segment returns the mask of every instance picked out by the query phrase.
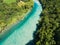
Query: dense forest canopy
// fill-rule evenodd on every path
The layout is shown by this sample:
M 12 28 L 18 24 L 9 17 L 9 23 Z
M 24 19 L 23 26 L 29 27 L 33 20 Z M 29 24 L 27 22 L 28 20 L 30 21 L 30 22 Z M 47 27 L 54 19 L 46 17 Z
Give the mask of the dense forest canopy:
M 39 23 L 37 24 L 37 28 L 35 32 L 34 33 L 34 39 L 29 43 L 27 44 L 29 45 L 60 45 L 60 0 L 39 0 L 39 1 L 42 5 L 42 7 L 43 9 L 41 14 L 40 17 Z M 31 44 L 31 43 L 32 43 L 33 44 Z
M 41 20 L 39 20 L 39 23 L 37 27 L 38 30 L 37 31 L 35 34 L 35 38 L 34 36 L 36 43 L 35 41 L 35 45 L 60 45 L 60 0 L 39 0 L 42 5 L 43 10 L 41 14 L 41 18 L 40 16 Z M 39 27 L 41 28 L 38 28 Z

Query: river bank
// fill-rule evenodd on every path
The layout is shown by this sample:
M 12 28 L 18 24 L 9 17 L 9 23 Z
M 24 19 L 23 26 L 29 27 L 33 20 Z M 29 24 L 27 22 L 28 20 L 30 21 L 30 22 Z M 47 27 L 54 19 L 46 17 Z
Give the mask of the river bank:
M 3 40 L 2 41 L 0 44 L 1 45 L 24 45 L 28 42 L 33 39 L 33 35 L 32 35 L 36 28 L 36 24 L 38 23 L 39 16 L 42 10 L 41 5 L 37 5 L 39 4 L 35 2 L 34 5 L 33 9 L 32 10 L 25 19 L 22 24 L 18 23 L 20 24 L 14 26 L 14 28 L 13 26 L 11 30 L 15 29 L 14 30 L 16 31 L 13 32 L 12 30 L 13 34 L 12 32 L 9 36 L 7 35 L 9 37 L 7 37 Z
M 35 30 L 34 35 L 33 39 L 34 37 L 33 41 L 30 41 L 35 45 L 60 45 L 60 0 L 39 0 L 39 1 L 42 5 L 42 9 L 43 9 L 40 15 L 39 23 L 37 25 L 36 32 Z M 29 45 L 30 45 L 30 44 L 29 43 Z
M 19 21 L 23 20 L 26 15 L 25 14 L 29 12 L 32 8 L 34 4 L 35 3 L 31 0 L 26 2 L 22 1 L 17 2 L 13 2 L 9 4 L 5 3 L 4 0 L 2 0 L 0 0 L 0 34 L 3 33 L 5 32 L 3 31 L 7 31 L 9 27 L 10 27 L 15 24 Z M 5 0 L 6 1 L 9 2 L 9 0 Z M 31 3 L 31 4 L 30 5 L 30 3 Z
M 26 9 L 23 9 L 23 11 L 21 10 L 22 12 L 19 12 L 23 14 L 18 14 L 17 15 L 16 14 L 12 17 L 11 21 L 6 21 L 6 20 L 5 21 L 6 21 L 6 23 L 8 23 L 6 26 L 1 26 L 1 22 L 2 22 L 2 25 L 6 25 L 2 21 L 0 21 L 0 40 L 2 40 L 5 37 L 5 34 L 9 34 L 10 33 L 10 29 L 19 23 L 22 22 L 28 15 L 32 9 L 34 4 L 30 5 L 30 6 L 32 6 L 32 7 L 26 10 Z M 7 17 L 9 16 L 7 15 Z M 3 28 L 2 30 L 1 28 Z M 22 7 L 19 7 L 22 8 Z M 27 11 L 25 12 L 25 11 Z M 31 3 L 31 2 L 30 2 Z M 28 4 L 29 4 L 29 3 Z M 10 4 L 9 4 L 10 5 Z M 28 6 L 27 6 L 28 7 Z M 16 10 L 15 10 L 16 11 Z M 13 11 L 14 12 L 14 11 Z M 22 12 L 23 12 L 23 13 Z M 14 30 L 13 30 L 14 31 Z M 9 32 L 9 33 L 8 32 Z

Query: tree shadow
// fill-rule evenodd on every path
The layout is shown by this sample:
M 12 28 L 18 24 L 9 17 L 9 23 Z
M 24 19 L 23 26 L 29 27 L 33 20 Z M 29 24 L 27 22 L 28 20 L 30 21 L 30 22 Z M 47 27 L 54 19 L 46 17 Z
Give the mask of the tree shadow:
M 35 45 L 35 44 L 39 39 L 39 34 L 36 34 L 36 33 L 40 27 L 40 25 L 36 24 L 36 29 L 33 34 L 33 40 L 31 40 L 25 45 Z

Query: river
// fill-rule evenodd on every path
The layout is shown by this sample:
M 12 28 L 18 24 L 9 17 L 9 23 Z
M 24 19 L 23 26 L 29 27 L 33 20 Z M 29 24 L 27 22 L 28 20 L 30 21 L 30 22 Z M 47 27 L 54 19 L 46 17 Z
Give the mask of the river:
M 42 10 L 42 8 L 38 1 L 34 1 L 34 6 L 32 10 L 29 14 L 31 16 L 27 16 L 29 17 L 25 19 L 23 24 L 21 25 L 20 23 L 16 24 L 20 26 L 18 28 L 15 24 L 15 27 L 17 27 L 17 29 L 14 29 L 16 30 L 5 39 L 1 42 L 0 41 L 0 45 L 24 45 L 29 42 L 29 41 L 33 39 L 33 33 L 36 29 L 36 24 L 37 24 L 40 17 L 39 16 Z M 13 30 L 12 28 L 11 30 Z M 13 26 L 13 28 L 14 28 L 14 27 Z

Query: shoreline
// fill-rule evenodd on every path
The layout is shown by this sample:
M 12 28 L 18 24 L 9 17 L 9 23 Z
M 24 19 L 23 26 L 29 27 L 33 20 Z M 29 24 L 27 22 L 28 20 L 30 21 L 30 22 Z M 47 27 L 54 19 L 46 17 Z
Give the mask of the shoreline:
M 26 22 L 31 15 L 31 13 L 35 13 L 33 11 L 33 10 L 35 7 L 34 8 L 35 2 L 32 9 L 32 10 L 27 13 L 27 15 L 23 20 L 19 21 L 17 22 L 19 23 L 17 23 L 10 28 L 9 30 L 4 32 L 5 33 L 0 34 L 1 38 L 0 36 L 0 42 L 1 42 L 7 37 L 14 32 L 17 28 L 18 27 L 21 27 L 25 21 L 26 19 Z M 13 31 L 10 29 L 14 28 Z M 14 27 L 15 25 L 16 27 Z M 31 11 L 32 11 L 33 12 L 31 12 Z M 18 24 L 19 24 L 19 25 L 18 26 Z M 9 33 L 8 34 L 8 32 L 9 32 Z
M 30 5 L 30 7 L 27 8 L 27 7 L 24 6 L 25 8 L 22 9 L 22 7 L 20 7 L 16 4 L 17 6 L 14 5 L 14 4 L 13 5 L 11 4 L 11 5 L 9 5 L 9 7 L 7 6 L 8 7 L 8 9 L 6 9 L 4 8 L 4 10 L 7 10 L 7 11 L 4 12 L 3 15 L 2 14 L 0 15 L 1 16 L 1 19 L 0 19 L 0 34 L 5 31 L 4 30 L 6 30 L 8 27 L 11 27 L 11 25 L 16 24 L 16 22 L 20 21 L 20 20 L 23 20 L 23 18 L 26 16 L 26 13 L 28 13 L 32 8 L 34 3 L 32 0 L 32 4 Z M 12 8 L 13 11 L 12 12 L 11 11 L 9 12 L 8 9 L 10 10 L 10 8 Z M 1 4 L 1 7 L 6 5 L 3 5 L 4 3 Z M 5 15 L 5 12 L 6 12 L 7 16 L 2 16 Z M 13 9 L 15 9 L 16 8 L 16 10 L 15 11 Z M 12 13 L 12 14 L 8 14 L 8 13 Z M 31 3 L 31 1 L 28 4 Z M 27 2 L 26 2 L 26 5 L 27 5 Z M 15 14 L 13 14 L 15 12 Z M 14 8 L 14 7 L 16 7 Z M 11 16 L 11 15 L 13 15 Z M 8 4 L 7 5 L 8 5 Z M 12 5 L 12 6 L 11 5 Z M 14 6 L 13 6 L 14 5 Z M 11 7 L 10 6 L 11 6 Z M 13 6 L 13 7 L 12 6 Z M 9 7 L 10 7 L 10 8 Z M 2 8 L 3 9 L 3 8 Z M 20 10 L 21 10 L 21 11 Z M 8 12 L 7 11 L 8 11 Z M 2 12 L 1 12 L 2 13 Z M 8 16 L 9 15 L 9 16 Z
M 24 17 L 20 20 L 17 21 L 19 22 L 16 22 L 12 25 L 11 23 L 12 26 L 9 25 L 6 27 L 5 28 L 0 34 L 0 39 L 2 35 L 3 35 L 13 27 L 14 27 L 15 24 L 16 25 L 20 22 L 22 22 L 27 15 L 28 14 L 29 14 L 32 9 L 30 10 L 29 8 L 29 10 Z M 32 6 L 32 8 L 33 8 L 33 7 Z
M 15 26 L 16 27 L 15 29 L 17 30 L 14 30 L 13 34 L 12 32 L 10 32 L 11 33 L 10 35 L 7 34 L 7 37 L 4 38 L 4 40 L 1 41 L 0 45 L 20 45 L 21 44 L 21 45 L 26 45 L 28 42 L 33 39 L 33 35 L 32 35 L 36 28 L 36 25 L 38 23 L 38 20 L 39 20 L 39 16 L 41 13 L 42 9 L 41 9 L 41 5 L 39 6 L 38 3 L 35 2 L 35 6 L 34 6 L 34 9 L 31 11 L 31 13 L 28 15 L 29 17 L 26 18 L 26 20 L 24 21 L 24 23 L 21 24 L 22 25 L 18 24 L 19 25 L 19 27 Z M 13 30 L 13 27 L 12 27 L 12 30 Z M 29 15 L 30 15 L 30 16 Z M 16 28 L 17 28 L 17 29 Z M 23 41 L 23 42 L 22 42 Z

